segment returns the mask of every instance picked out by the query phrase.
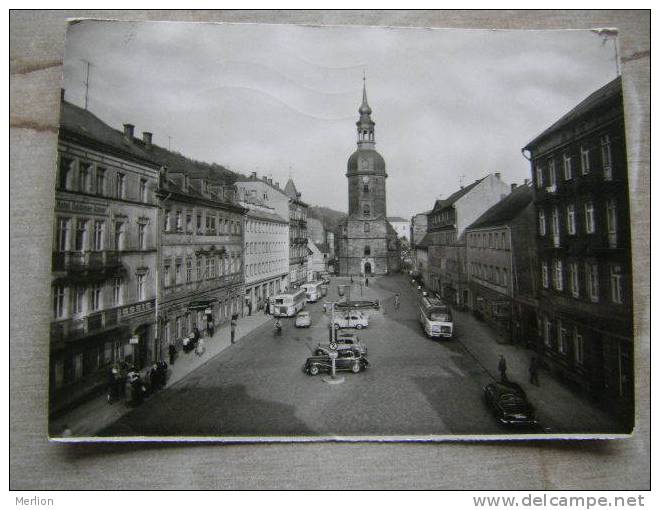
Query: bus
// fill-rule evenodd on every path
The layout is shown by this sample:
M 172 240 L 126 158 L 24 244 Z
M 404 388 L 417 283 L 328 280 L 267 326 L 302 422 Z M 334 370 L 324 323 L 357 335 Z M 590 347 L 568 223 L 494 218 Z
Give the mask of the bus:
M 301 285 L 301 288 L 306 291 L 306 296 L 307 302 L 315 303 L 319 300 L 322 294 L 321 287 L 323 283 L 319 281 L 315 282 L 311 282 Z
M 449 307 L 441 300 L 435 297 L 423 296 L 419 302 L 419 320 L 426 335 L 430 338 L 452 338 L 453 334 L 453 319 Z
M 275 317 L 291 317 L 297 314 L 304 307 L 306 299 L 306 290 L 303 288 L 277 294 L 270 298 L 270 313 Z

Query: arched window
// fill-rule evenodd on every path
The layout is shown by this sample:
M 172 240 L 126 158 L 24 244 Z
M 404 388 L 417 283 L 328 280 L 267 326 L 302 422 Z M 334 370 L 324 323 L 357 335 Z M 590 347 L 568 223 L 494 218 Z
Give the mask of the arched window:
M 370 246 L 368 245 L 367 244 L 364 248 L 364 255 L 366 256 L 370 255 Z

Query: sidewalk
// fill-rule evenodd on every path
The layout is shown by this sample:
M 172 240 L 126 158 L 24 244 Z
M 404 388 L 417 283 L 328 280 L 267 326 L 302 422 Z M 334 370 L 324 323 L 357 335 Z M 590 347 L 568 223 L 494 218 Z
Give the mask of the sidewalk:
M 85 437 L 94 436 L 98 431 L 111 424 L 133 409 L 128 407 L 123 400 L 108 405 L 105 393 L 86 402 L 72 410 L 52 420 L 49 424 L 50 437 L 58 437 L 67 426 L 71 431 L 71 437 Z M 174 364 L 169 366 L 167 383 L 166 388 L 178 382 L 194 370 L 209 361 L 231 345 L 231 336 L 229 322 L 217 327 L 213 337 L 204 337 L 205 354 L 198 356 L 193 352 L 185 353 L 179 351 Z M 263 324 L 272 319 L 261 311 L 239 319 L 236 334 L 237 342 Z

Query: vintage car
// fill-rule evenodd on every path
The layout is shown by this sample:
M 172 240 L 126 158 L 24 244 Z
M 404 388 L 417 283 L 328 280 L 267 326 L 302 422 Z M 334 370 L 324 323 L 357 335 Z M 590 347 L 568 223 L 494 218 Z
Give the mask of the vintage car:
M 334 347 L 332 344 L 320 344 L 315 352 L 316 355 L 322 355 L 333 349 L 338 351 L 345 350 L 352 350 L 357 353 L 366 356 L 368 353 L 366 344 L 361 343 L 359 338 L 356 334 L 349 332 L 340 332 L 337 336 Z
M 311 326 L 311 317 L 308 311 L 301 311 L 296 315 L 295 324 L 294 322 L 295 327 L 303 328 L 307 328 Z
M 335 361 L 335 371 L 350 371 L 354 373 L 358 373 L 362 370 L 366 369 L 369 363 L 366 357 L 351 350 L 337 351 L 337 357 Z M 331 373 L 332 369 L 332 360 L 329 353 L 307 358 L 303 368 L 304 372 L 311 376 L 317 375 L 321 372 Z
M 339 313 L 335 313 L 334 322 L 333 322 L 335 329 L 346 328 L 353 328 L 360 329 L 368 327 L 369 323 L 368 317 L 360 311 L 353 310 L 349 312 Z
M 499 422 L 508 426 L 534 426 L 538 425 L 533 406 L 530 404 L 524 391 L 518 384 L 511 382 L 494 382 L 484 386 L 484 398 L 491 411 Z

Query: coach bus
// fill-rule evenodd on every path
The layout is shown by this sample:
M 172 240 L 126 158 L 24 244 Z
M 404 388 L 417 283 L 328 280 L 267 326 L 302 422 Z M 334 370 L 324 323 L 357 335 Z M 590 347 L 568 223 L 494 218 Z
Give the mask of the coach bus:
M 320 299 L 322 291 L 321 292 L 321 287 L 323 283 L 319 281 L 315 282 L 311 282 L 301 285 L 301 288 L 306 290 L 306 298 L 307 302 L 315 303 Z
M 431 338 L 452 338 L 453 334 L 453 321 L 450 309 L 443 301 L 435 297 L 422 296 L 419 301 L 419 320 L 426 335 Z
M 272 296 L 270 300 L 270 313 L 276 317 L 291 317 L 297 314 L 301 310 L 303 309 L 306 301 L 306 292 L 304 288 L 300 288 Z

